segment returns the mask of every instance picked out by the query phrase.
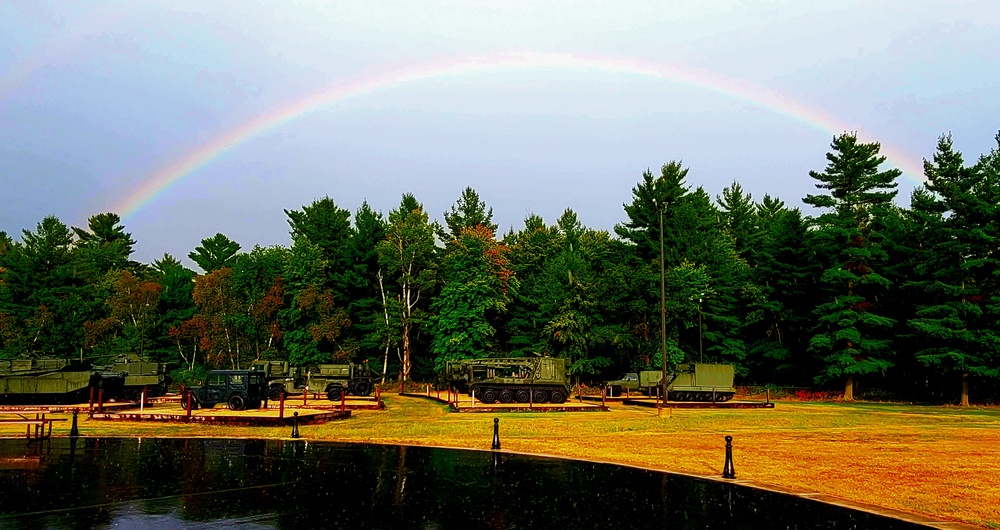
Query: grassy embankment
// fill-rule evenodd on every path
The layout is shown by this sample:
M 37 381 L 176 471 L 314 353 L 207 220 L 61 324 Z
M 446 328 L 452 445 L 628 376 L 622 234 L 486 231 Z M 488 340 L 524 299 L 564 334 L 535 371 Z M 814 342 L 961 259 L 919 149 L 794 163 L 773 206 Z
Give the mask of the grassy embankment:
M 499 415 L 503 450 L 613 462 L 698 475 L 719 477 L 724 461 L 724 435 L 733 435 L 736 477 L 761 486 L 807 493 L 989 528 L 1000 528 L 1000 481 L 996 480 L 1000 453 L 1000 409 L 871 404 L 781 402 L 772 410 L 663 410 L 660 417 L 655 409 L 613 405 L 611 413 L 523 413 Z M 395 443 L 490 449 L 494 414 L 449 414 L 443 405 L 422 399 L 386 395 L 387 411 L 355 411 L 349 420 L 300 427 L 302 438 L 362 442 Z M 81 416 L 80 429 L 83 436 L 179 436 L 288 438 L 289 428 L 242 428 L 173 424 L 122 423 L 91 421 Z M 23 428 L 2 426 L 0 436 L 23 435 Z M 54 435 L 68 433 L 69 423 L 57 424 Z

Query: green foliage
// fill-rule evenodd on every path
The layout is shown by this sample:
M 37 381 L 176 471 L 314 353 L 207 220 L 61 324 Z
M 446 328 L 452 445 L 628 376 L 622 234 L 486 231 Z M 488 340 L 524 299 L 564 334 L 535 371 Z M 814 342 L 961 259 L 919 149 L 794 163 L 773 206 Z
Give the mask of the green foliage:
M 327 196 L 287 213 L 292 246 L 256 248 L 247 253 L 221 233 L 205 240 L 189 255 L 206 273 L 197 275 L 168 254 L 148 265 L 130 261 L 135 242 L 114 213 L 89 217 L 86 227 L 69 229 L 55 217 L 47 217 L 17 240 L 0 231 L 0 356 L 82 356 L 96 360 L 120 353 L 141 353 L 181 367 L 177 380 L 193 380 L 210 366 L 237 367 L 257 358 L 287 359 L 297 364 L 369 359 L 407 379 L 429 377 L 445 360 L 494 355 L 552 354 L 568 359 L 570 373 L 597 378 L 613 370 L 657 369 L 665 363 L 699 360 L 734 364 L 741 382 L 796 384 L 863 379 L 866 393 L 945 399 L 956 394 L 959 382 L 971 381 L 980 401 L 1000 390 L 1000 146 L 968 165 L 945 135 L 925 167 L 926 185 L 914 190 L 908 209 L 894 205 L 898 170 L 883 170 L 879 146 L 846 134 L 834 137 L 825 170 L 809 172 L 821 192 L 803 199 L 820 212 L 812 218 L 767 195 L 758 202 L 735 180 L 713 199 L 701 188 L 687 185 L 688 169 L 675 160 L 643 175 L 612 234 L 586 227 L 570 208 L 550 225 L 535 214 L 497 243 L 491 209 L 468 187 L 445 215 L 443 229 L 409 193 L 385 219 L 365 202 L 352 216 Z
M 200 244 L 187 256 L 191 259 L 205 272 L 209 273 L 225 267 L 232 267 L 241 248 L 239 244 L 220 233 L 210 238 L 203 239 Z
M 390 212 L 386 237 L 377 247 L 379 263 L 395 281 L 396 288 L 394 294 L 398 303 L 399 313 L 401 364 L 402 379 L 408 379 L 413 365 L 412 354 L 416 328 L 424 321 L 427 302 L 421 299 L 437 282 L 437 250 L 434 237 L 437 227 L 436 223 L 431 223 L 423 208 L 411 194 L 404 194 L 399 208 Z
M 456 203 L 450 210 L 444 213 L 444 217 L 448 232 L 440 231 L 439 236 L 442 240 L 459 239 L 463 229 L 482 226 L 495 233 L 498 226 L 492 223 L 493 212 L 471 187 L 466 187 Z
M 509 249 L 504 245 L 497 243 L 491 230 L 480 223 L 474 227 L 461 229 L 457 239 L 449 242 L 441 267 L 442 289 L 431 305 L 432 316 L 428 323 L 428 330 L 432 336 L 430 352 L 435 356 L 435 368 L 441 370 L 447 361 L 487 356 L 496 352 L 495 336 L 496 330 L 494 323 L 506 310 L 510 297 L 512 275 L 507 256 Z
M 828 264 L 820 279 L 825 289 L 813 312 L 817 322 L 808 349 L 822 356 L 824 367 L 817 379 L 823 381 L 848 375 L 847 386 L 849 393 L 854 375 L 883 373 L 893 365 L 888 331 L 895 320 L 878 315 L 877 296 L 885 292 L 889 282 L 876 269 L 886 263 L 886 255 L 882 247 L 882 236 L 878 230 L 880 217 L 885 215 L 895 195 L 896 180 L 901 172 L 895 169 L 880 172 L 878 168 L 886 159 L 879 155 L 879 144 L 859 144 L 854 134 L 844 134 L 833 138 L 825 172 L 810 171 L 810 176 L 819 181 L 817 188 L 830 190 L 828 194 L 807 196 L 803 202 L 828 210 L 815 220 L 814 245 L 819 254 L 828 256 Z

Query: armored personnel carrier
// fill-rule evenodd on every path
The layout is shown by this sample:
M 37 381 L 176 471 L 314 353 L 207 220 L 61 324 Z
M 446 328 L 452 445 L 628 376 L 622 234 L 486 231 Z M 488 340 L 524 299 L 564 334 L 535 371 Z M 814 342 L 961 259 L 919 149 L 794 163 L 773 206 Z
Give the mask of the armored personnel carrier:
M 482 403 L 530 403 L 563 403 L 572 392 L 566 374 L 566 359 L 547 357 L 521 357 L 519 358 L 489 358 L 453 361 L 447 362 L 440 376 L 442 382 L 453 386 L 457 389 L 475 395 Z
M 124 385 L 124 374 L 93 367 L 90 362 L 71 359 L 43 359 L 17 359 L 0 361 L 0 402 L 22 404 L 79 403 L 88 401 L 90 397 L 90 388 L 103 389 L 106 396 L 116 395 Z
M 734 380 L 734 366 L 727 364 L 687 363 L 685 364 L 677 364 L 668 386 L 669 398 L 678 401 L 728 401 L 735 395 Z

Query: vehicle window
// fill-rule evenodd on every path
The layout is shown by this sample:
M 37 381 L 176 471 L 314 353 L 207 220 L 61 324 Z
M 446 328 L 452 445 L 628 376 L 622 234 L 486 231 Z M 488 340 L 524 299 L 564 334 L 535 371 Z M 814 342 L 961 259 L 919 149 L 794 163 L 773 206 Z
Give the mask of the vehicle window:
M 257 385 L 261 382 L 259 376 L 255 375 L 251 375 L 250 380 L 249 380 L 251 385 Z
M 225 376 L 222 374 L 213 374 L 209 376 L 208 386 L 221 386 L 225 384 Z
M 240 386 L 244 384 L 244 374 L 231 374 L 229 380 L 231 386 Z

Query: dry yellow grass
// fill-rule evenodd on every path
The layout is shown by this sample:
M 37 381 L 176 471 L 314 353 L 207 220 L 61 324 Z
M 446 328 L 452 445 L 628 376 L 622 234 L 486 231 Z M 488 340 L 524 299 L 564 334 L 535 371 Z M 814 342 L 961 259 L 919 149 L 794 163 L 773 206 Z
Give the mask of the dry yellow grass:
M 802 493 L 811 492 L 843 500 L 987 528 L 1000 528 L 1000 486 L 995 478 L 1000 457 L 1000 409 L 832 403 L 780 402 L 774 410 L 662 410 L 614 405 L 610 413 L 524 413 L 493 415 L 448 413 L 441 404 L 423 399 L 386 395 L 387 411 L 354 410 L 352 419 L 299 428 L 303 438 L 358 442 L 392 443 L 490 449 L 494 416 L 500 417 L 502 450 L 597 460 L 698 475 L 719 477 L 724 461 L 724 435 L 734 436 L 734 459 L 737 477 L 758 485 Z M 84 436 L 206 436 L 282 438 L 290 436 L 289 428 L 228 427 L 175 424 L 99 422 L 81 416 L 80 429 Z M 0 436 L 24 436 L 22 426 L 0 426 Z M 56 425 L 55 435 L 66 435 L 69 422 Z

